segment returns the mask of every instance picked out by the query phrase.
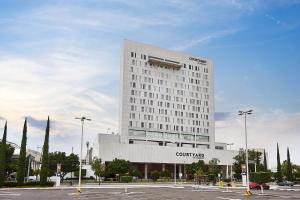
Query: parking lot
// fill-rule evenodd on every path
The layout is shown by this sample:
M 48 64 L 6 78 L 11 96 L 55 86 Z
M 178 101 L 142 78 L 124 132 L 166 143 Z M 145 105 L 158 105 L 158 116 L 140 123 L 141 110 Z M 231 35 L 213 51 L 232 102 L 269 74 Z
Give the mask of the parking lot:
M 293 199 L 300 199 L 300 190 L 290 190 L 282 189 L 265 191 L 265 195 L 260 195 L 260 191 L 253 191 L 253 196 L 247 197 L 243 196 L 244 190 L 240 189 L 237 189 L 226 191 L 226 189 L 206 188 L 196 188 L 188 186 L 182 187 L 152 187 L 129 188 L 126 190 L 123 188 L 108 188 L 86 189 L 81 190 L 83 194 L 77 195 L 75 189 L 10 189 L 0 190 L 0 200 L 48 200 L 52 199 L 67 200 L 98 200 L 96 199 L 117 200 L 122 199 L 157 200 L 161 199 L 166 200 L 181 200 L 185 199 L 196 200 L 232 200 L 255 199 L 268 199 L 272 200 Z

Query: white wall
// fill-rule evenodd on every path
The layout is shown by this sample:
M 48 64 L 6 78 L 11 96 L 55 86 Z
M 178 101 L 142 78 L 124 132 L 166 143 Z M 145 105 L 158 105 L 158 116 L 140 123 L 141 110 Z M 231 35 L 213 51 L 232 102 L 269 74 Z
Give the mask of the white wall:
M 99 144 L 98 155 L 97 157 L 102 159 L 102 161 L 111 161 L 116 158 L 128 160 L 132 162 L 149 163 L 169 163 L 188 164 L 199 161 L 191 156 L 176 156 L 177 152 L 189 153 L 204 154 L 204 160 L 207 164 L 211 159 L 216 158 L 220 160 L 220 165 L 225 165 L 233 163 L 233 157 L 238 154 L 238 151 L 207 149 L 192 148 L 182 147 L 158 146 L 149 145 L 141 144 L 128 144 L 120 143 L 119 140 L 118 135 L 110 135 L 98 134 Z M 96 148 L 94 152 L 97 152 Z

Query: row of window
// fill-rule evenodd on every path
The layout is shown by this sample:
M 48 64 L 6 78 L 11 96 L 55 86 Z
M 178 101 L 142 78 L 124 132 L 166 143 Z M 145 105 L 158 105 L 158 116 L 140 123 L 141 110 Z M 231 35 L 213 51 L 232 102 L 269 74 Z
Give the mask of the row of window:
M 183 111 L 170 109 L 158 108 L 156 114 L 164 115 L 179 116 L 183 117 L 185 112 L 185 116 L 191 118 L 199 118 L 201 115 L 201 120 L 202 118 L 202 112 L 205 120 L 206 118 L 208 121 L 208 114 L 204 114 L 207 113 L 209 113 L 209 108 L 202 108 L 201 110 L 201 107 L 192 106 L 192 112 L 188 112 L 189 110 L 188 108 L 188 111 Z M 155 113 L 155 108 L 153 107 L 148 106 L 144 106 L 130 105 L 130 111 L 133 112 L 146 112 Z
M 191 127 L 175 125 L 167 124 L 162 124 L 148 122 L 137 122 L 136 120 L 135 125 L 133 121 L 129 121 L 129 128 L 142 128 L 153 129 L 164 130 L 169 131 L 167 130 L 176 131 L 186 132 L 197 133 L 203 133 L 207 134 L 209 133 L 209 129 L 208 128 L 196 127 Z M 156 124 L 156 128 L 155 125 L 155 124 Z
M 185 77 L 182 77 L 182 83 L 174 81 L 170 81 L 169 79 L 166 80 L 157 78 L 157 85 L 164 86 L 165 84 L 165 86 L 169 85 L 175 88 L 176 88 L 180 85 L 186 87 L 183 89 L 188 89 L 193 86 L 197 86 L 202 85 L 206 87 L 209 87 L 209 81 L 193 78 L 189 78 L 188 81 L 189 84 L 186 84 L 184 80 L 185 80 Z M 138 81 L 142 82 L 142 81 L 154 84 L 154 78 L 150 77 L 144 76 L 144 80 L 142 80 L 142 76 L 135 73 L 132 73 L 131 76 L 131 80 L 134 81 Z
M 146 75 L 152 75 L 156 77 L 166 79 L 170 78 L 170 70 L 169 68 L 165 69 L 165 73 L 164 71 L 164 68 L 157 68 L 157 66 L 153 65 L 150 66 L 150 70 L 148 67 L 147 69 L 147 62 L 144 63 L 144 67 L 142 66 L 142 62 L 140 62 L 140 67 L 135 67 L 137 66 L 137 62 L 134 60 L 133 59 L 131 65 L 130 70 L 130 72 L 132 72 L 136 74 L 140 74 L 140 68 L 141 70 L 141 74 Z M 177 74 L 179 73 L 172 74 L 173 76 L 173 80 L 175 77 L 175 80 L 184 82 L 186 77 L 198 78 L 208 80 L 208 74 L 197 72 L 191 72 L 186 70 L 182 70 L 181 69 L 180 74 L 184 76 L 181 76 Z M 173 71 L 172 71 L 173 73 L 175 72 Z
M 171 95 L 170 95 L 159 93 L 152 92 L 142 91 L 136 89 L 132 89 L 131 88 L 130 93 L 133 96 L 150 98 L 154 98 L 164 100 L 172 101 Z M 202 94 L 191 92 L 188 93 L 190 98 L 194 98 L 201 99 L 206 98 L 204 99 L 209 99 L 209 95 Z M 172 95 L 173 97 L 174 102 L 183 102 L 184 99 L 187 100 L 184 102 L 188 103 L 187 98 L 182 97 L 187 95 L 184 92 L 183 95 Z M 208 107 L 208 101 L 206 100 L 204 100 L 204 104 L 205 106 L 207 105 Z M 181 90 L 179 93 L 181 94 Z
M 157 116 L 149 114 L 145 114 L 143 115 L 136 113 L 130 113 L 129 118 L 129 119 L 136 120 L 154 121 L 155 117 L 156 119 L 156 121 L 165 122 L 170 122 L 170 119 L 172 119 L 172 123 L 183 124 L 187 123 L 189 125 L 205 126 L 209 127 L 209 121 L 207 121 L 209 119 L 204 118 L 203 119 L 201 114 L 201 119 L 199 118 L 192 118 L 193 120 L 186 118 L 179 118 L 181 117 L 175 118 L 171 118 L 168 116 Z M 202 115 L 205 117 L 206 117 L 206 115 Z M 140 117 L 143 116 L 144 116 L 144 118 Z M 205 119 L 206 121 L 204 121 Z
M 186 134 L 182 134 L 165 132 L 151 131 L 139 130 L 129 129 L 129 136 L 140 137 L 157 138 L 164 139 L 162 138 L 169 139 L 180 139 L 196 141 L 209 142 L 209 136 L 203 135 Z

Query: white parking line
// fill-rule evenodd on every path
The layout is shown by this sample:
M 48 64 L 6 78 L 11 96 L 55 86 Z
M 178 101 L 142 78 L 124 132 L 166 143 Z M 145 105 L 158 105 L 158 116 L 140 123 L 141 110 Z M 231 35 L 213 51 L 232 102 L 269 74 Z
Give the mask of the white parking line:
M 19 196 L 22 194 L 10 193 L 0 193 L 0 196 Z
M 228 200 L 242 200 L 240 199 L 235 199 L 224 197 L 218 196 L 220 197 L 216 197 L 217 199 Z

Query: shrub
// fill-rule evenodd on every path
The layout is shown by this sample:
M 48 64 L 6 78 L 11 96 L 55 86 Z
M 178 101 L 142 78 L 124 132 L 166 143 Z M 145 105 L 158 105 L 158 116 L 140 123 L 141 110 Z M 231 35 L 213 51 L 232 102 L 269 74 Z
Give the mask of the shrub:
M 21 185 L 17 185 L 19 184 L 16 182 L 5 182 L 4 186 L 7 187 L 33 187 L 40 186 L 40 182 L 38 181 L 31 181 L 29 182 L 25 182 Z M 44 185 L 43 186 L 49 187 L 53 187 L 55 183 L 50 181 L 49 181 Z
M 130 173 L 131 176 L 140 177 L 142 177 L 142 175 L 140 171 L 136 169 L 133 169 Z
M 163 171 L 160 173 L 160 175 L 161 177 L 166 178 L 170 178 L 171 177 L 171 173 L 167 170 Z
M 215 174 L 208 174 L 208 180 L 211 181 L 216 182 L 216 178 L 217 178 Z
M 151 177 L 153 181 L 157 181 L 157 180 L 160 176 L 160 172 L 156 171 L 152 171 L 151 173 L 150 171 L 150 177 Z
M 4 187 L 17 187 L 18 185 L 18 183 L 16 182 L 4 182 Z
M 250 173 L 250 181 L 252 182 L 256 182 L 260 184 L 270 182 L 271 180 L 271 174 L 268 172 L 252 172 L 254 173 Z
M 125 183 L 127 183 L 132 182 L 133 178 L 132 176 L 121 176 L 120 178 L 120 182 Z

